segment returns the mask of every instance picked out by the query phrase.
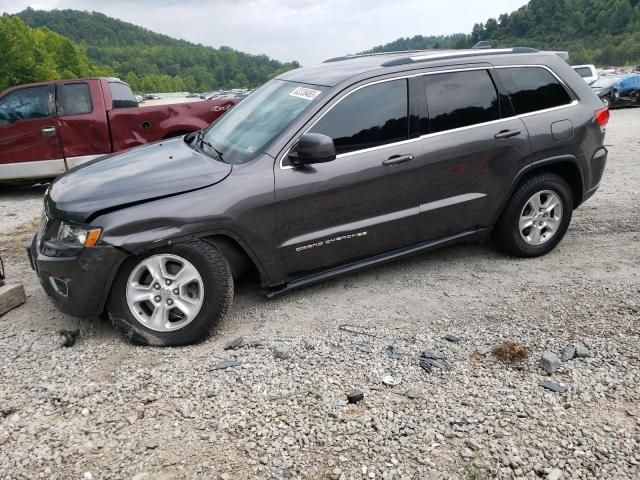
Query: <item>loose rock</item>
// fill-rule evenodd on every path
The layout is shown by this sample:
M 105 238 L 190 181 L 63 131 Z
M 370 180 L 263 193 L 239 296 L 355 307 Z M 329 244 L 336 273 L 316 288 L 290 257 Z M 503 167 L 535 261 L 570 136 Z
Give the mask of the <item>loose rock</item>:
M 354 404 L 359 402 L 363 400 L 364 398 L 364 393 L 360 390 L 355 389 L 357 390 L 354 390 L 348 394 L 347 395 L 347 399 L 349 403 Z
M 549 351 L 545 351 L 542 356 L 540 360 L 540 366 L 547 374 L 551 375 L 557 372 L 561 364 L 560 358 L 554 353 Z
M 588 348 L 583 344 L 579 344 L 575 346 L 575 358 L 585 358 L 590 356 L 590 352 Z
M 241 336 L 234 339 L 226 343 L 223 348 L 225 350 L 234 350 L 240 348 L 245 345 L 246 341 L 244 337 Z
M 288 359 L 292 356 L 292 352 L 291 347 L 290 347 L 286 345 L 280 345 L 275 348 L 273 352 L 276 359 L 280 359 L 283 360 Z
M 565 392 L 567 389 L 567 387 L 556 382 L 547 380 L 541 380 L 540 382 L 539 380 L 539 385 L 545 388 L 554 392 L 561 393 Z
M 576 353 L 576 349 L 573 345 L 564 348 L 562 353 L 561 360 L 564 362 L 569 361 L 575 358 Z

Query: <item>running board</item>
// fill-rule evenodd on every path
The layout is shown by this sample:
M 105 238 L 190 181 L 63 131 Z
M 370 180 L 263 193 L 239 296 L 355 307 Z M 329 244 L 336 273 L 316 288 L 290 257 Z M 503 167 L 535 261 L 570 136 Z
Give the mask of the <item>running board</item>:
M 490 228 L 483 228 L 464 232 L 429 242 L 424 242 L 400 249 L 395 250 L 326 270 L 305 276 L 296 278 L 286 283 L 282 286 L 271 289 L 265 291 L 265 295 L 269 298 L 273 298 L 289 291 L 305 287 L 334 278 L 394 261 L 398 259 L 432 250 L 438 248 L 463 241 L 467 241 L 475 239 L 483 239 L 490 232 Z

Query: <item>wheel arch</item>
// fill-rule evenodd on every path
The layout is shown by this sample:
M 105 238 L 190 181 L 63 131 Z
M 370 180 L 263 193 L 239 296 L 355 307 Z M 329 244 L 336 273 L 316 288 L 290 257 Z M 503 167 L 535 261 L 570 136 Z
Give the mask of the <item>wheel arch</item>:
M 500 217 L 509 200 L 518 186 L 529 178 L 543 172 L 548 172 L 556 174 L 563 178 L 570 186 L 573 198 L 573 209 L 577 208 L 582 202 L 584 194 L 584 181 L 582 171 L 575 156 L 567 155 L 547 159 L 532 163 L 521 170 L 516 176 L 507 194 L 504 199 L 496 217 L 494 220 L 494 224 Z
M 237 278 L 247 271 L 252 269 L 256 271 L 260 276 L 263 285 L 268 277 L 263 269 L 261 264 L 258 260 L 248 248 L 244 246 L 240 240 L 224 234 L 217 234 L 203 237 L 200 239 L 211 244 L 220 250 L 227 260 L 231 268 L 233 277 Z

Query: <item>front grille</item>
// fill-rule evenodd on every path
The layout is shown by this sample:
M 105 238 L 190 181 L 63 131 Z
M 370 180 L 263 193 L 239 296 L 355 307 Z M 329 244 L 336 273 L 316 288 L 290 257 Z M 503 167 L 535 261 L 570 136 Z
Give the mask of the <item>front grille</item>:
M 42 213 L 39 227 L 36 238 L 36 243 L 38 251 L 40 252 L 42 251 L 41 247 L 43 239 L 46 233 L 49 222 L 49 218 L 47 214 L 45 209 Z

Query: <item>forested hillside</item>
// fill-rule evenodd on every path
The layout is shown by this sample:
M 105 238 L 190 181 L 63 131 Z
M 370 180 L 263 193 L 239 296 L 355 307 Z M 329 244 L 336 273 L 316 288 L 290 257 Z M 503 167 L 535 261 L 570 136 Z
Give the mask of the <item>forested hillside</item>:
M 427 37 L 419 35 L 400 39 L 373 49 L 371 51 L 384 51 L 435 48 L 460 48 L 469 47 L 481 40 L 491 40 L 494 47 L 509 46 L 526 46 L 543 49 L 560 49 L 570 51 L 570 63 L 595 63 L 601 65 L 609 65 L 640 64 L 640 0 L 531 0 L 527 5 L 509 14 L 504 14 L 475 25 L 471 33 L 438 37 Z
M 4 16 L 0 18 L 0 91 L 11 86 L 23 83 L 50 79 L 71 78 L 103 74 L 108 72 L 92 65 L 83 49 L 76 45 L 67 38 L 45 28 L 33 29 L 26 25 L 20 18 Z
M 103 14 L 68 10 L 41 11 L 28 9 L 18 14 L 31 27 L 45 27 L 69 38 L 83 47 L 93 64 L 107 67 L 116 75 L 128 82 L 136 91 L 204 91 L 216 88 L 251 87 L 259 85 L 278 73 L 299 66 L 296 62 L 284 63 L 271 59 L 265 55 L 251 55 L 225 47 L 218 49 L 195 44 L 156 33 L 135 25 L 111 18 Z

